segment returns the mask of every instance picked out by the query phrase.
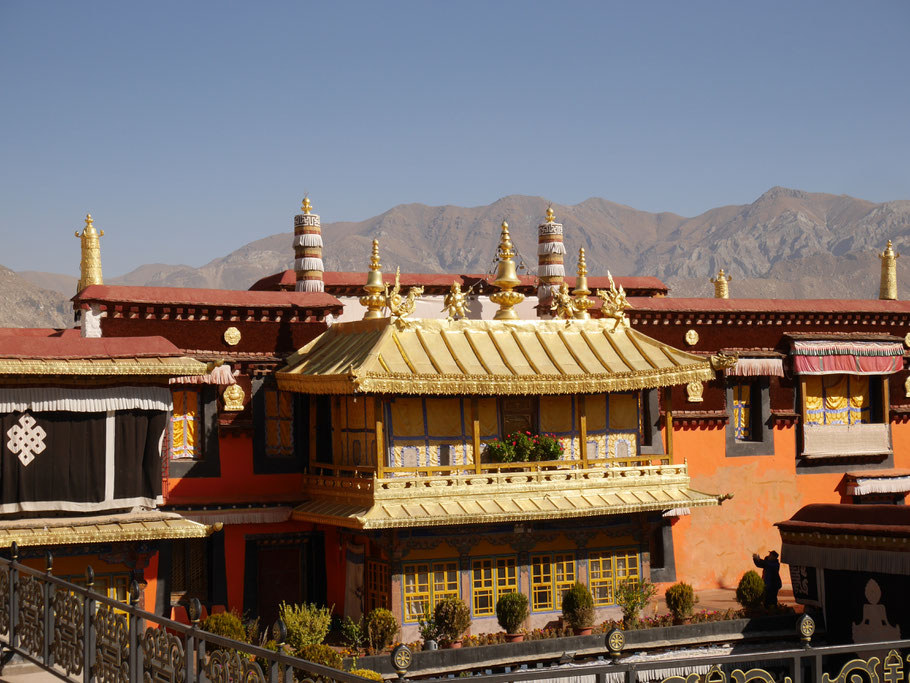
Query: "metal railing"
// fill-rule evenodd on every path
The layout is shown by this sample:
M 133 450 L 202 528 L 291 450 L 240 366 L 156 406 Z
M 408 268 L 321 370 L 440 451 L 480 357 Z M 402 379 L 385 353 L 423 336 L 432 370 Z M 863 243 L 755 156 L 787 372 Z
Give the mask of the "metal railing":
M 286 632 L 280 620 L 271 630 L 279 646 L 276 651 L 215 635 L 200 629 L 198 601 L 192 610 L 193 624 L 187 625 L 139 609 L 139 585 L 134 581 L 130 587 L 128 604 L 93 591 L 94 572 L 88 567 L 85 587 L 52 576 L 52 554 L 46 553 L 46 571 L 31 569 L 18 561 L 18 549 L 13 542 L 10 559 L 0 558 L 0 649 L 4 650 L 2 661 L 6 662 L 15 654 L 64 680 L 73 682 L 132 683 L 140 681 L 182 683 L 230 682 L 257 683 L 290 683 L 294 681 L 360 683 L 368 679 L 290 656 L 282 650 Z

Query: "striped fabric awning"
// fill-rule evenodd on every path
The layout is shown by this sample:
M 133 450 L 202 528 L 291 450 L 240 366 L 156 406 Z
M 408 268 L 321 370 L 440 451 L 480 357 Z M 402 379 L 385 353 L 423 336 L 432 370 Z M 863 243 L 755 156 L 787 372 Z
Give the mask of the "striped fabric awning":
M 746 358 L 740 357 L 734 366 L 726 370 L 727 376 L 743 376 L 748 377 L 771 376 L 784 377 L 783 362 L 781 358 Z
M 792 352 L 794 359 L 794 371 L 799 374 L 809 375 L 842 374 L 877 375 L 891 374 L 902 369 L 904 346 L 899 342 L 857 341 L 825 341 L 793 341 Z

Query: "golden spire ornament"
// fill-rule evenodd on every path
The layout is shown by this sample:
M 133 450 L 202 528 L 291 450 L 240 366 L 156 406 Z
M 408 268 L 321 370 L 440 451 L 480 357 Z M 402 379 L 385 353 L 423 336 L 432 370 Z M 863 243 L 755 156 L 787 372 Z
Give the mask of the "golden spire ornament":
M 878 255 L 881 260 L 881 275 L 879 299 L 884 300 L 897 300 L 897 285 L 896 260 L 901 255 L 894 251 L 891 240 L 888 240 L 886 248 L 882 253 Z
M 498 249 L 498 261 L 496 278 L 492 284 L 501 290 L 490 295 L 491 302 L 498 305 L 499 309 L 493 317 L 497 320 L 518 320 L 518 315 L 512 307 L 524 300 L 524 295 L 513 290 L 522 283 L 517 275 L 514 259 L 515 254 L 509 231 L 508 223 L 504 220 L 501 225 L 500 243 Z
M 91 214 L 87 214 L 85 220 L 85 226 L 81 234 L 77 230 L 74 235 L 81 240 L 81 250 L 80 279 L 77 286 L 77 294 L 89 286 L 103 284 L 100 251 L 100 243 L 99 238 L 104 235 L 104 231 L 97 232 L 93 225 L 93 220 Z
M 310 215 L 312 206 L 308 196 L 305 196 L 302 203 L 301 209 L 304 215 Z
M 732 279 L 732 277 L 725 274 L 725 273 L 722 267 L 715 278 L 711 278 L 710 282 L 714 284 L 715 294 L 715 298 L 725 299 L 729 298 L 729 283 Z
M 587 285 L 587 272 L 585 254 L 584 248 L 580 248 L 579 253 L 577 269 L 576 286 L 572 293 L 574 298 L 575 314 L 575 318 L 580 319 L 590 319 L 590 314 L 586 311 L 593 305 L 593 301 L 587 297 L 591 293 Z
M 359 298 L 359 302 L 367 309 L 362 319 L 372 319 L 384 317 L 381 310 L 386 306 L 385 287 L 383 280 L 379 252 L 379 242 L 375 238 L 372 242 L 372 247 L 368 277 L 364 290 L 368 293 Z

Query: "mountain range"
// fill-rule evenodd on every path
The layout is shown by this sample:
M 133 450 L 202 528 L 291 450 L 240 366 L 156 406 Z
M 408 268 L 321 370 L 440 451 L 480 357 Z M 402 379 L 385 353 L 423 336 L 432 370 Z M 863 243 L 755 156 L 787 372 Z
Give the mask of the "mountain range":
M 712 296 L 713 290 L 708 279 L 722 267 L 731 277 L 731 298 L 875 298 L 879 289 L 879 253 L 890 238 L 898 251 L 908 248 L 908 259 L 898 259 L 898 286 L 910 281 L 910 200 L 876 203 L 850 197 L 774 187 L 750 204 L 718 207 L 691 218 L 669 213 L 650 213 L 595 197 L 574 205 L 553 204 L 557 221 L 564 223 L 567 273 L 574 273 L 579 247 L 585 247 L 589 274 L 655 275 L 671 286 L 671 296 Z M 481 207 L 399 205 L 365 221 L 324 223 L 324 261 L 328 270 L 367 271 L 371 240 L 378 237 L 385 270 L 434 273 L 482 273 L 492 271 L 501 220 L 506 219 L 521 260 L 532 274 L 536 265 L 536 231 L 548 204 L 544 198 L 513 194 Z M 197 268 L 183 265 L 147 264 L 105 283 L 118 284 L 245 289 L 261 277 L 288 268 L 292 263 L 291 227 L 278 233 L 255 241 Z M 0 326 L 64 325 L 73 319 L 66 300 L 75 293 L 76 278 L 58 274 L 0 269 L 0 286 L 5 295 L 0 302 Z

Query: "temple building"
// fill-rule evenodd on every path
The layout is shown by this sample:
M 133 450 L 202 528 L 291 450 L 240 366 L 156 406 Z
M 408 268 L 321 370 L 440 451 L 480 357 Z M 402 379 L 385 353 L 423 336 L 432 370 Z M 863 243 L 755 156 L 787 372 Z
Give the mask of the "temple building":
M 550 208 L 538 227 L 538 273 L 517 273 L 508 225 L 502 224 L 495 275 L 402 273 L 382 261 L 378 242 L 359 273 L 326 272 L 320 218 L 306 198 L 289 237 L 289 269 L 264 278 L 245 291 L 105 285 L 101 274 L 100 237 L 89 219 L 80 236 L 83 262 L 74 303 L 78 330 L 0 330 L 0 414 L 3 460 L 0 547 L 18 542 L 20 556 L 40 567 L 45 549 L 54 550 L 56 574 L 75 578 L 90 564 L 116 598 L 136 579 L 148 609 L 182 618 L 188 598 L 198 597 L 208 610 L 235 609 L 271 622 L 281 601 L 321 603 L 352 617 L 386 605 L 400 618 L 403 641 L 416 639 L 418 618 L 441 597 L 458 595 L 471 607 L 473 633 L 499 630 L 494 614 L 497 597 L 514 590 L 529 596 L 531 628 L 559 619 L 562 592 L 577 579 L 592 587 L 600 619 L 618 616 L 613 593 L 625 580 L 646 579 L 664 587 L 680 579 L 702 589 L 735 586 L 754 553 L 781 547 L 776 524 L 795 517 L 804 506 L 900 505 L 910 489 L 910 384 L 905 359 L 910 336 L 910 303 L 899 299 L 892 246 L 882 251 L 882 291 L 877 301 L 737 299 L 734 279 L 723 270 L 713 279 L 715 297 L 675 299 L 657 277 L 611 277 L 603 264 L 587 263 Z M 784 589 L 801 590 L 807 568 L 806 552 L 785 549 Z

